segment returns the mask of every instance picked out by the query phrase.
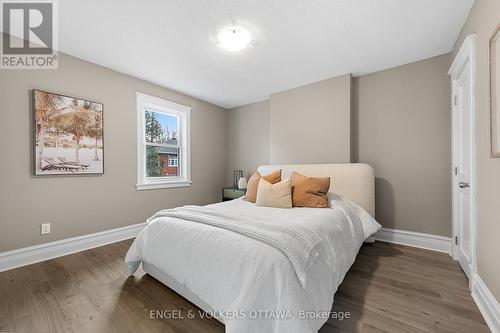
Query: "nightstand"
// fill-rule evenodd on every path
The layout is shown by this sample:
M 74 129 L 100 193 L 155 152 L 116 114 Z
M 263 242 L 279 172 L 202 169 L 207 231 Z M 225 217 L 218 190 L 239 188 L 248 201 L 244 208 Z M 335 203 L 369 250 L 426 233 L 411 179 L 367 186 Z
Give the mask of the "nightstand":
M 246 189 L 240 189 L 232 187 L 227 187 L 222 189 L 222 199 L 223 201 L 227 201 L 239 198 L 245 195 L 246 191 Z

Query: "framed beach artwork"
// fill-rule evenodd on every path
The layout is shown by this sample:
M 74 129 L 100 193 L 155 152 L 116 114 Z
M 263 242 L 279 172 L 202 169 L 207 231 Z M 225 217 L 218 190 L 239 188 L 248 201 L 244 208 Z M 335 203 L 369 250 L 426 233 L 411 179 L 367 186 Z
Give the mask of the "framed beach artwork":
M 103 104 L 82 99 L 34 89 L 32 93 L 33 102 L 34 162 L 34 175 L 67 175 L 104 174 L 103 136 Z
M 500 83 L 500 23 L 489 40 L 489 56 L 490 96 L 490 126 L 491 148 L 491 157 L 496 158 L 500 158 Z

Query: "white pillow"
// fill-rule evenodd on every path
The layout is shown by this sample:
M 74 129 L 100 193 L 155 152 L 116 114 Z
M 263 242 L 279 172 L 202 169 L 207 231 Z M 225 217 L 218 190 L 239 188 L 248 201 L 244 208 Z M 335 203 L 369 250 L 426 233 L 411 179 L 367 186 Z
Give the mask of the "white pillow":
M 292 190 L 290 178 L 273 184 L 263 178 L 261 178 L 259 182 L 256 199 L 256 205 L 261 206 L 273 207 L 280 208 L 292 208 Z

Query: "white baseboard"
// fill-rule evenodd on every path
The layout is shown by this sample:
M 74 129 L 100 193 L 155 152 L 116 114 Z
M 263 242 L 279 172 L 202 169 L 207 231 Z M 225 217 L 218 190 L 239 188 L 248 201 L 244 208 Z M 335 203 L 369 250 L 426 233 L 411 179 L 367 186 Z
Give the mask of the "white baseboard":
M 375 236 L 376 240 L 405 245 L 420 248 L 451 254 L 451 238 L 437 235 L 401 230 L 396 229 L 382 228 Z
M 31 264 L 74 253 L 97 247 L 116 242 L 135 237 L 144 228 L 145 224 L 142 223 L 133 225 L 104 231 L 100 232 L 46 243 L 23 248 L 0 253 L 0 272 Z
M 492 333 L 500 333 L 500 305 L 499 303 L 490 291 L 477 273 L 472 273 L 472 296 L 485 320 L 489 327 Z

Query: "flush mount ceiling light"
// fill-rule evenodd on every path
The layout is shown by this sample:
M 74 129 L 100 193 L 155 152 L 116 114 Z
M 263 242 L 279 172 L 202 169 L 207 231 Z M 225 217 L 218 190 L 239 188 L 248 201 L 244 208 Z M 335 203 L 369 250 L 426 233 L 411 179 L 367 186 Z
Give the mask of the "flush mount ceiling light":
M 238 27 L 233 27 L 231 28 L 227 28 L 220 31 L 218 35 L 218 39 L 221 46 L 226 50 L 234 52 L 239 51 L 247 47 L 251 41 L 251 37 L 250 33 L 246 30 Z

